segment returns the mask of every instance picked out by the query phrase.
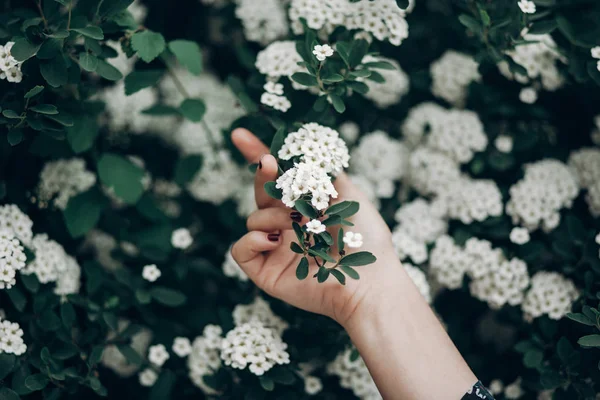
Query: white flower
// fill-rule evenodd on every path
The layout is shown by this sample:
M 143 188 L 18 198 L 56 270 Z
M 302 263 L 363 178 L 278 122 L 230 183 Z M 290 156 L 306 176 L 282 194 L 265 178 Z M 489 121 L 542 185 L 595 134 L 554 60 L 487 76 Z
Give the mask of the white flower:
M 280 335 L 288 328 L 288 324 L 282 319 L 274 313 L 270 307 L 269 303 L 260 297 L 256 297 L 254 301 L 248 305 L 242 304 L 238 304 L 234 309 L 232 315 L 235 325 L 239 326 L 252 321 L 258 321 L 267 327 L 275 331 Z M 221 335 L 222 331 L 220 327 L 212 326 L 208 329 L 209 325 L 205 330 L 205 335 L 209 340 Z
M 266 92 L 278 95 L 284 95 L 283 84 L 277 83 L 271 81 L 267 81 L 263 87 Z
M 272 93 L 266 92 L 261 95 L 261 103 L 268 106 L 272 107 L 277 110 L 283 112 L 287 112 L 291 106 L 291 102 L 284 96 L 279 96 Z
M 500 135 L 495 139 L 494 143 L 494 147 L 495 146 L 497 150 L 503 153 L 509 153 L 512 151 L 513 147 L 513 139 L 511 136 L 505 135 Z
M 323 45 L 315 45 L 315 46 L 312 52 L 316 57 L 319 61 L 323 61 L 328 57 L 332 56 L 334 52 L 333 48 L 327 44 Z
M 597 46 L 591 49 L 591 55 L 593 58 L 600 59 L 600 46 Z
M 360 248 L 363 244 L 363 238 L 361 234 L 348 231 L 349 232 L 346 232 L 343 238 L 343 242 L 350 248 Z
M 595 238 L 595 242 L 599 245 L 600 245 L 600 233 L 598 233 Z
M 481 76 L 478 71 L 479 65 L 470 55 L 463 54 L 452 50 L 448 50 L 443 54 L 441 58 L 433 63 L 430 68 L 430 72 L 432 77 L 432 93 L 436 96 L 442 98 L 457 107 L 464 107 L 467 98 L 469 85 L 473 82 L 481 82 Z
M 322 382 L 320 381 L 322 380 L 315 376 L 307 376 L 304 381 L 305 388 L 305 392 L 309 395 L 314 395 L 320 393 L 323 388 Z
M 347 121 L 339 126 L 338 130 L 341 136 L 347 143 L 352 144 L 357 140 L 360 133 L 360 127 L 356 123 L 351 121 Z
M 519 0 L 517 4 L 523 13 L 528 14 L 534 14 L 536 11 L 536 6 L 534 2 L 533 1 L 525 0 Z
M 147 265 L 143 267 L 142 276 L 144 279 L 150 282 L 154 282 L 161 276 L 161 272 L 155 264 L 150 264 L 152 265 Z
M 7 320 L 0 318 L 0 354 L 5 353 L 19 356 L 25 353 L 27 349 L 27 347 L 22 338 L 24 333 L 18 323 L 13 323 Z
M 525 228 L 519 227 L 515 227 L 511 230 L 510 235 L 510 241 L 513 243 L 520 245 L 527 243 L 530 239 L 529 231 Z
M 314 219 L 310 221 L 305 225 L 306 227 L 307 232 L 310 232 L 315 234 L 319 234 L 325 231 L 326 230 L 326 226 L 320 221 L 316 219 Z
M 351 359 L 353 351 L 357 349 L 348 348 L 337 356 L 331 363 L 327 365 L 327 373 L 336 376 L 340 378 L 340 386 L 351 390 L 357 398 L 368 400 L 380 400 L 382 398 L 363 360 L 360 356 L 355 359 Z
M 185 357 L 192 353 L 192 347 L 191 343 L 189 339 L 184 337 L 176 337 L 173 342 L 172 349 L 175 354 L 180 357 Z
M 289 27 L 284 5 L 280 0 L 236 0 L 235 16 L 240 19 L 244 28 L 244 34 L 247 40 L 257 42 L 263 45 L 266 45 L 275 40 L 286 35 L 288 32 Z
M 377 72 L 384 78 L 385 82 L 376 82 L 372 80 L 363 78 L 357 79 L 367 85 L 370 90 L 366 93 L 362 95 L 370 100 L 380 109 L 384 109 L 399 103 L 403 97 L 409 92 L 410 86 L 410 81 L 408 76 L 400 66 L 398 61 L 380 56 L 376 57 L 368 55 L 363 58 L 362 63 L 384 61 L 391 64 L 396 68 L 389 70 L 378 70 Z
M 219 326 L 213 325 L 207 325 L 203 331 L 203 335 L 195 338 L 192 345 L 192 350 L 187 359 L 187 365 L 189 369 L 189 374 L 190 380 L 206 394 L 213 395 L 219 394 L 215 390 L 205 384 L 203 378 L 208 375 L 210 376 L 215 374 L 221 366 L 220 352 L 222 337 L 221 338 L 222 330 Z
M 504 394 L 505 398 L 510 400 L 514 400 L 518 399 L 524 395 L 524 392 L 521 386 L 521 380 L 519 377 L 516 381 L 506 386 L 504 390 Z
M 68 160 L 59 160 L 46 163 L 40 174 L 40 181 L 38 187 L 38 195 L 40 207 L 46 207 L 48 203 L 54 198 L 53 204 L 61 210 L 65 209 L 70 199 L 78 194 L 86 191 L 96 183 L 96 175 L 86 169 L 85 161 L 81 158 L 75 158 Z
M 146 368 L 145 370 L 140 373 L 139 374 L 139 381 L 142 386 L 149 387 L 153 386 L 158 378 L 158 374 L 152 369 L 150 368 Z
M 148 351 L 148 360 L 153 364 L 159 367 L 161 367 L 170 357 L 169 353 L 167 352 L 166 348 L 163 344 L 159 344 L 150 347 Z
M 492 394 L 497 395 L 501 394 L 504 390 L 504 386 L 501 380 L 497 379 L 493 380 L 492 380 L 488 386 L 488 388 Z
M 189 230 L 185 228 L 180 228 L 173 231 L 171 238 L 171 243 L 174 248 L 182 249 L 186 249 L 193 243 L 193 239 L 191 235 Z
M 538 97 L 537 91 L 533 88 L 532 87 L 522 88 L 519 95 L 519 99 L 524 103 L 529 104 L 533 104 L 537 101 Z

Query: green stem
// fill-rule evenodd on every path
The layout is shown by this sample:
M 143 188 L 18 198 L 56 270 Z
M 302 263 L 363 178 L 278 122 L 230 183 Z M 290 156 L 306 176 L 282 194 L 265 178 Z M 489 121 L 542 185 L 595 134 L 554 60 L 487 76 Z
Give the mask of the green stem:
M 73 0 L 71 0 L 69 4 L 68 11 L 68 17 L 67 26 L 67 30 L 70 30 L 70 28 L 72 16 Z
M 41 17 L 44 24 L 45 29 L 48 30 L 48 23 L 43 11 L 41 4 L 41 0 L 38 0 L 35 2 Z

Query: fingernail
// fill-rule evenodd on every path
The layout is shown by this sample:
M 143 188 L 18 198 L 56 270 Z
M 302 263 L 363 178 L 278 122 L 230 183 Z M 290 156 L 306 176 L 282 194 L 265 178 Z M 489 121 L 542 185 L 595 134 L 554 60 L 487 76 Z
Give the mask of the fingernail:
M 262 161 L 259 161 L 258 164 L 258 168 L 261 169 L 262 169 Z
M 277 242 L 279 240 L 280 234 L 268 234 L 268 240 L 269 240 L 273 242 Z
M 299 212 L 295 211 L 290 214 L 291 219 L 296 222 L 300 222 L 302 219 L 302 214 Z

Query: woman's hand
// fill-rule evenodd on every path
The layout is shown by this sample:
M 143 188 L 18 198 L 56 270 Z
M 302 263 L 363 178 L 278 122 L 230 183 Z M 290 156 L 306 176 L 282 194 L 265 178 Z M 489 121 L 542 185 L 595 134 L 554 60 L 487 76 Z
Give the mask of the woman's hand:
M 343 172 L 334 182 L 339 195 L 335 202 L 351 200 L 360 202 L 360 211 L 349 219 L 356 225 L 345 229 L 363 234 L 363 248 L 377 256 L 377 263 L 358 268 L 360 280 L 347 279 L 345 287 L 332 277 L 322 284 L 312 277 L 319 270 L 313 258 L 310 262 L 308 279 L 300 281 L 296 276 L 296 268 L 302 256 L 290 251 L 290 243 L 298 240 L 292 229 L 293 220 L 304 225 L 308 220 L 267 195 L 263 187 L 266 182 L 276 180 L 278 176 L 277 160 L 270 155 L 267 147 L 252 133 L 244 129 L 236 129 L 232 135 L 233 142 L 249 162 L 259 163 L 255 178 L 255 193 L 258 210 L 247 219 L 248 233 L 233 246 L 231 254 L 253 282 L 267 293 L 299 308 L 329 316 L 344 326 L 362 305 L 381 295 L 381 290 L 390 287 L 390 282 L 398 282 L 399 275 L 405 274 L 394 251 L 391 240 L 391 232 L 377 210 L 360 190 L 356 188 Z M 336 238 L 339 227 L 335 227 L 332 236 Z

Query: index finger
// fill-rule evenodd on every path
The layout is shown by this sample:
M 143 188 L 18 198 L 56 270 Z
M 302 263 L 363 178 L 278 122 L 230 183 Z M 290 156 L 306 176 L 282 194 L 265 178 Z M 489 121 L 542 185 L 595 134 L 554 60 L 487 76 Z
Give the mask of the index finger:
M 232 133 L 232 142 L 243 155 L 249 163 L 253 164 L 258 163 L 262 156 L 269 153 L 269 148 L 257 137 L 245 128 L 237 128 Z

